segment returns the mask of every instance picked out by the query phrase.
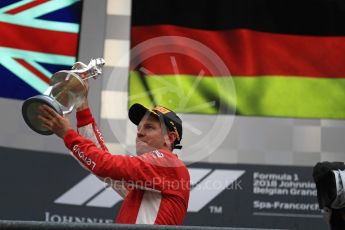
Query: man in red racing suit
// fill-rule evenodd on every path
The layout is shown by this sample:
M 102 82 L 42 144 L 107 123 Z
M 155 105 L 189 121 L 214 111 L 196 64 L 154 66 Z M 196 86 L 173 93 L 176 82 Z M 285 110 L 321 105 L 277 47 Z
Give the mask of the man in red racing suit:
M 123 155 L 114 155 L 109 153 L 88 106 L 86 102 L 77 112 L 77 122 L 78 132 L 72 129 L 69 121 L 66 117 L 62 117 L 51 108 L 45 105 L 41 106 L 39 118 L 45 127 L 64 140 L 65 145 L 71 152 L 74 158 L 78 160 L 81 165 L 92 173 L 112 186 L 124 199 L 116 220 L 117 223 L 140 224 L 181 225 L 187 212 L 190 188 L 190 180 L 188 170 L 184 164 L 172 150 L 179 147 L 182 134 L 182 122 L 176 114 L 166 108 L 158 106 L 151 110 L 139 104 L 134 104 L 129 110 L 129 118 L 138 128 L 136 140 L 137 156 Z

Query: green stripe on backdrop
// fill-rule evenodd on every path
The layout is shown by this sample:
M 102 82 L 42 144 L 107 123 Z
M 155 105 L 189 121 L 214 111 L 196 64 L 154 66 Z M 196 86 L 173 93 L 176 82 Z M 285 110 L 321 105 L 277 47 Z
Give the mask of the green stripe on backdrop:
M 175 75 L 153 76 L 146 76 L 141 78 L 137 72 L 131 72 L 129 86 L 129 104 L 140 103 L 149 107 L 153 106 L 153 101 L 159 105 L 165 106 L 178 112 L 189 113 L 214 114 L 223 113 L 234 113 L 235 103 L 236 103 L 235 92 L 231 83 L 231 78 L 217 78 L 216 81 L 210 77 L 201 77 L 186 75 Z M 150 99 L 150 95 L 145 91 L 145 85 L 149 88 L 154 100 Z
M 345 79 L 312 78 L 308 77 L 277 76 L 243 77 L 239 76 L 233 77 L 201 77 L 186 75 L 178 75 L 146 76 L 142 78 L 137 72 L 131 72 L 130 76 L 129 91 L 129 104 L 137 103 L 141 103 L 152 108 L 153 103 L 144 87 L 143 79 L 151 92 L 154 103 L 174 109 L 178 112 L 185 113 L 216 114 L 223 113 L 232 114 L 236 110 L 236 114 L 240 115 L 257 116 L 271 116 L 305 118 L 332 118 L 341 119 L 345 118 Z

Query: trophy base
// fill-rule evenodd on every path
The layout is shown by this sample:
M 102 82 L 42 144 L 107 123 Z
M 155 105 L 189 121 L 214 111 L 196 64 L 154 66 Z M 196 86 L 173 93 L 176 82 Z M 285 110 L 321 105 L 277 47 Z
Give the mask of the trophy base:
M 47 129 L 42 126 L 42 122 L 38 119 L 39 112 L 39 108 L 42 104 L 46 104 L 47 105 L 53 109 L 62 116 L 63 114 L 62 110 L 59 104 L 55 100 L 50 97 L 46 95 L 38 95 L 28 99 L 23 103 L 22 110 L 22 114 L 24 119 L 26 123 L 31 129 L 40 134 L 45 135 L 49 135 L 53 134 L 53 132 Z

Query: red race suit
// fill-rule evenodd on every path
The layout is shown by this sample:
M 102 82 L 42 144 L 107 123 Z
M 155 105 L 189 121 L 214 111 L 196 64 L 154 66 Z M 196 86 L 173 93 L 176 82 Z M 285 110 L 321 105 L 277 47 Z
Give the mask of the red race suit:
M 116 220 L 117 223 L 132 224 L 149 224 L 172 225 L 180 225 L 182 224 L 187 212 L 190 189 L 190 178 L 187 168 L 177 155 L 165 149 L 160 149 L 145 153 L 139 156 L 125 155 L 115 155 L 110 153 L 105 145 L 101 134 L 89 109 L 85 109 L 77 112 L 77 122 L 78 132 L 71 129 L 64 135 L 64 143 L 81 165 L 97 177 L 111 185 L 124 199 L 124 200 Z

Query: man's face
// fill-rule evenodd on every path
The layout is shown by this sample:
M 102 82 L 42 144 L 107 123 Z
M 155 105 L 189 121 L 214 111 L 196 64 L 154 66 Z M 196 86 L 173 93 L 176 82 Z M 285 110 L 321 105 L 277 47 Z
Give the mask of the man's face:
M 165 144 L 164 133 L 162 127 L 158 118 L 152 115 L 145 115 L 140 122 L 137 127 L 136 148 L 137 155 L 140 155 L 147 152 L 157 149 L 159 149 L 166 146 Z

